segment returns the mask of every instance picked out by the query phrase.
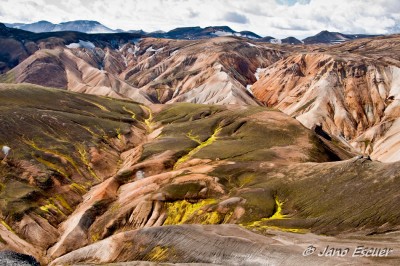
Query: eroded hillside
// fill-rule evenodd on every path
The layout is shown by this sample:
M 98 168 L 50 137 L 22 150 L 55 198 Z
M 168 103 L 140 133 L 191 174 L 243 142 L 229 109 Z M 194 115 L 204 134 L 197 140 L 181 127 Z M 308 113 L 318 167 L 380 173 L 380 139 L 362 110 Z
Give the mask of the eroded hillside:
M 282 49 L 265 44 L 247 42 L 240 38 L 226 37 L 211 39 L 190 41 L 146 38 L 132 43 L 121 44 L 118 50 L 108 47 L 95 46 L 92 42 L 83 42 L 56 46 L 51 49 L 41 49 L 35 52 L 20 64 L 0 77 L 0 82 L 21 83 L 25 82 L 45 86 L 67 89 L 71 91 L 128 99 L 147 104 L 152 103 L 162 103 L 185 102 L 208 104 L 226 104 L 259 105 L 258 101 L 246 90 L 246 86 L 256 81 L 254 74 L 257 68 L 267 66 L 281 58 L 284 52 Z
M 301 253 L 304 248 L 301 244 L 291 247 L 284 241 L 286 232 L 304 233 L 304 237 L 318 237 L 310 233 L 334 235 L 355 232 L 373 235 L 398 229 L 399 215 L 396 205 L 398 164 L 384 164 L 363 158 L 354 158 L 337 139 L 326 140 L 303 126 L 296 120 L 278 111 L 262 107 L 231 105 L 199 105 L 187 103 L 147 106 L 133 102 L 75 93 L 29 85 L 3 85 L 0 90 L 2 128 L 0 132 L 0 142 L 12 147 L 12 153 L 1 165 L 1 208 L 0 241 L 1 249 L 9 249 L 34 256 L 44 264 L 60 265 L 83 263 L 107 263 L 139 260 L 167 262 L 197 262 L 227 264 L 261 264 L 276 261 L 285 254 Z M 292 262 L 320 263 L 322 259 L 293 256 Z M 270 238 L 271 230 L 279 230 L 278 237 Z M 333 258 L 330 262 L 334 264 L 343 260 Z M 319 241 L 333 241 L 322 237 Z M 277 246 L 271 249 L 272 242 Z
M 349 143 L 358 151 L 365 154 L 370 154 L 373 159 L 388 162 L 394 162 L 399 160 L 398 146 L 400 142 L 396 136 L 398 132 L 397 120 L 398 114 L 399 65 L 398 57 L 399 43 L 399 36 L 394 36 L 359 40 L 335 46 L 322 48 L 300 53 L 294 53 L 286 58 L 279 61 L 263 70 L 259 79 L 252 87 L 255 97 L 268 106 L 275 107 L 297 119 L 304 125 L 310 129 L 319 125 L 330 134 L 336 136 Z
M 51 38 L 37 40 L 32 43 L 33 51 L 24 46 L 27 53 L 18 52 L 21 35 L 25 37 L 30 36 L 27 32 L 21 31 L 1 40 L 7 43 L 4 58 L 23 56 L 14 63 L 14 68 L 0 76 L 0 81 L 8 83 L 29 83 L 64 89 L 76 92 L 107 96 L 119 99 L 130 99 L 143 104 L 185 102 L 205 104 L 233 104 L 259 106 L 264 105 L 278 109 L 297 119 L 308 128 L 320 127 L 328 134 L 334 136 L 360 154 L 370 155 L 373 159 L 385 162 L 394 162 L 399 160 L 398 137 L 397 115 L 399 76 L 398 35 L 360 39 L 332 46 L 316 45 L 305 46 L 277 45 L 256 42 L 238 37 L 223 37 L 201 40 L 174 40 L 149 38 L 126 40 L 126 35 L 106 37 L 94 35 L 89 37 L 82 35 L 76 36 L 69 33 L 57 41 Z

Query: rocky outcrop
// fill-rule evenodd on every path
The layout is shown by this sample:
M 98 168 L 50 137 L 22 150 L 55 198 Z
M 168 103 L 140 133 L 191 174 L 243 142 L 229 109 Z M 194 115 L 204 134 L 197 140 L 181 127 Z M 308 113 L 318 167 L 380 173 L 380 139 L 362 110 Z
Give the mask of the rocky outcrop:
M 325 52 L 296 54 L 284 59 L 265 69 L 260 78 L 252 87 L 255 97 L 268 106 L 275 107 L 296 118 L 304 125 L 309 128 L 319 125 L 327 132 L 350 144 L 361 153 L 370 154 L 373 159 L 389 162 L 396 161 L 400 158 L 396 146 L 398 141 L 393 136 L 396 131 L 398 87 L 399 83 L 399 69 L 394 60 L 391 63 L 376 59 L 377 55 L 382 56 L 388 54 L 379 50 L 364 57 L 358 55 L 378 44 L 379 40 L 369 42 L 365 41 L 359 48 L 350 43 L 351 53 L 334 54 L 345 49 L 346 45 L 331 48 Z M 381 40 L 382 45 L 394 44 L 395 40 Z
M 11 251 L 0 251 L 0 262 L 2 265 L 13 266 L 39 266 L 40 264 L 31 256 L 23 254 L 21 254 Z

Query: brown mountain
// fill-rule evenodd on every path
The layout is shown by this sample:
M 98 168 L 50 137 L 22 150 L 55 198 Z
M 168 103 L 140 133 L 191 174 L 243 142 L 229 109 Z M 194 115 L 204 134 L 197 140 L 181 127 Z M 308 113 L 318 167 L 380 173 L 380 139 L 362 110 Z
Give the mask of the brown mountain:
M 373 159 L 389 162 L 397 161 L 400 157 L 397 147 L 399 141 L 396 137 L 398 110 L 399 62 L 398 52 L 400 48 L 398 35 L 390 37 L 360 40 L 336 46 L 293 54 L 268 67 L 260 74 L 260 78 L 252 87 L 255 97 L 269 106 L 273 106 L 298 119 L 304 125 L 309 128 L 319 125 L 328 133 L 337 136 L 344 141 L 348 142 L 359 151 L 371 155 Z
M 397 100 L 399 83 L 399 35 L 367 38 L 332 46 L 300 46 L 259 43 L 235 37 L 222 37 L 202 40 L 134 39 L 117 39 L 113 33 L 100 40 L 97 35 L 86 39 L 85 35 L 40 39 L 41 46 L 17 59 L 15 67 L 0 76 L 0 144 L 12 148 L 6 159 L 1 152 L 0 177 L 0 249 L 32 255 L 44 265 L 80 265 L 113 263 L 155 265 L 160 262 L 173 263 L 203 263 L 215 265 L 261 265 L 285 263 L 289 265 L 327 265 L 350 264 L 397 265 L 400 259 L 398 251 L 399 211 L 397 207 L 399 183 Z M 389 257 L 337 257 L 303 256 L 303 251 L 312 244 L 319 253 L 327 246 L 346 247 L 353 251 L 359 246 L 393 249 Z M 3 53 L 10 55 L 13 47 L 23 43 L 18 34 L 29 34 L 19 30 L 0 42 L 14 40 Z M 31 260 L 15 253 L 0 252 L 0 263 L 11 260 Z
M 299 122 L 280 112 L 260 107 L 198 105 L 185 103 L 147 106 L 130 102 L 28 85 L 3 85 L 0 91 L 2 111 L 0 118 L 3 122 L 0 138 L 12 148 L 13 154 L 1 164 L 1 202 L 0 247 L 32 255 L 44 264 L 58 265 L 88 263 L 105 263 L 141 260 L 165 262 L 197 262 L 227 264 L 236 263 L 250 264 L 277 261 L 286 254 L 296 254 L 305 248 L 301 245 L 288 245 L 286 238 L 294 232 L 306 233 L 307 242 L 317 238 L 321 243 L 350 242 L 354 237 L 369 244 L 373 239 L 353 235 L 353 231 L 375 234 L 397 229 L 399 216 L 393 195 L 397 190 L 397 178 L 389 179 L 398 164 L 385 164 L 361 158 L 348 159 L 353 155 L 344 150 L 337 140 L 328 141 L 302 126 Z M 321 263 L 321 257 L 293 257 L 288 262 Z M 334 239 L 320 236 L 316 234 L 343 235 Z M 341 260 L 333 258 L 327 262 L 333 265 Z M 388 239 L 377 244 L 388 245 Z M 368 192 L 355 195 L 359 190 Z M 361 259 L 367 264 L 370 259 Z
M 66 89 L 74 91 L 120 98 L 129 98 L 142 103 L 157 103 L 186 102 L 210 104 L 235 104 L 258 105 L 257 101 L 246 90 L 247 85 L 255 82 L 254 73 L 258 67 L 269 65 L 282 57 L 283 52 L 277 48 L 272 49 L 268 44 L 253 44 L 231 36 L 199 41 L 182 41 L 146 38 L 136 44 L 125 44 L 118 50 L 107 47 L 103 48 L 97 47 L 91 42 L 85 42 L 69 44 L 70 49 L 62 46 L 49 50 L 39 50 L 0 79 L 9 82 L 26 82 L 40 85 Z

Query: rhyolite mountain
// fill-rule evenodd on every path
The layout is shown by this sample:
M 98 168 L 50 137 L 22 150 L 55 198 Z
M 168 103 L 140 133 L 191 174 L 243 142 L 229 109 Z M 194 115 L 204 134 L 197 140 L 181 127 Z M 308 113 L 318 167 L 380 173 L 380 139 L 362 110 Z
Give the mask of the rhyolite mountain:
M 328 265 L 349 264 L 398 265 L 400 215 L 398 200 L 400 163 L 398 117 L 400 48 L 398 35 L 358 39 L 335 45 L 278 45 L 236 36 L 224 36 L 194 40 L 155 38 L 133 33 L 89 34 L 74 32 L 33 33 L 0 25 L 1 62 L 0 89 L 0 144 L 12 147 L 7 159 L 0 155 L 0 263 L 56 265 L 121 264 L 198 263 L 214 265 Z M 355 248 L 360 245 L 395 250 L 387 257 L 338 257 L 302 256 L 303 252 L 311 243 L 321 252 L 326 246 Z

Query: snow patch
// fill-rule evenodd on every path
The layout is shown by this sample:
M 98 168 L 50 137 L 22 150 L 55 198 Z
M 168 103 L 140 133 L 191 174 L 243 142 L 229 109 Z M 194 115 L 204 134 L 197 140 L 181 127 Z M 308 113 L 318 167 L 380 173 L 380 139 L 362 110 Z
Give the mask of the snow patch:
M 133 53 L 135 57 L 137 56 L 137 52 L 140 50 L 140 46 L 139 46 L 135 44 Z
M 171 55 L 172 56 L 176 56 L 174 55 L 178 54 L 179 50 L 176 50 L 172 52 Z
M 246 43 L 251 47 L 259 47 L 257 45 L 247 42 Z
M 246 88 L 246 90 L 252 94 L 253 96 L 253 93 L 251 89 L 252 85 L 247 85 Z
M 221 31 L 217 31 L 213 33 L 215 35 L 219 37 L 228 36 L 232 36 L 233 34 L 231 32 Z
M 258 39 L 257 37 L 250 35 L 238 33 L 234 33 L 235 36 L 242 37 L 255 40 Z
M 94 49 L 95 47 L 95 46 L 92 42 L 88 41 L 79 40 L 79 43 L 71 43 L 65 46 L 68 48 L 72 49 L 79 48 Z
M 254 74 L 255 78 L 256 76 L 256 80 L 259 80 L 261 72 L 262 72 L 267 68 L 257 68 L 255 73 Z
M 156 52 L 156 53 L 161 51 L 165 48 L 163 47 L 158 49 L 154 49 L 152 46 L 150 47 L 146 50 L 146 54 L 148 52 Z M 135 48 L 136 50 L 136 45 Z
M 269 43 L 276 44 L 282 44 L 282 40 L 280 39 L 273 39 L 269 41 L 271 42 Z
M 135 44 L 134 49 L 130 48 L 128 48 L 127 52 L 134 55 L 135 57 L 137 56 L 137 52 L 141 49 L 140 48 L 139 46 Z M 151 46 L 148 50 L 151 48 L 152 48 Z M 146 51 L 147 53 L 147 50 Z
M 86 33 L 91 34 L 106 33 L 115 33 L 115 31 L 109 29 L 101 26 L 97 26 L 99 27 L 96 27 L 92 29 L 91 30 L 86 32 Z

